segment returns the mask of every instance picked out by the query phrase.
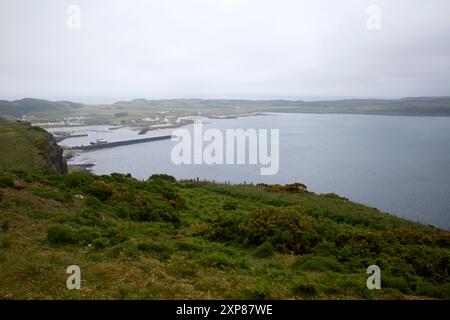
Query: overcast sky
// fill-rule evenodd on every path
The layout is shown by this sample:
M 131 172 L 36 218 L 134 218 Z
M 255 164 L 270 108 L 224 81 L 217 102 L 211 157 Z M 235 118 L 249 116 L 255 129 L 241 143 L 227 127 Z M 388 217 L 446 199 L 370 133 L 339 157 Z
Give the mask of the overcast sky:
M 264 99 L 277 98 L 300 99 L 323 99 L 357 97 L 391 97 L 437 95 L 450 95 L 450 0 L 388 0 L 384 1 L 348 0 L 311 1 L 291 0 L 74 0 L 0 0 L 0 98 L 9 100 L 28 97 L 96 103 L 105 103 L 134 98 L 239 98 Z M 375 3 L 381 10 L 381 29 L 368 29 L 366 9 Z M 67 28 L 67 18 L 72 23 L 74 15 L 67 13 L 67 8 L 73 4 L 79 6 L 81 14 L 80 30 Z

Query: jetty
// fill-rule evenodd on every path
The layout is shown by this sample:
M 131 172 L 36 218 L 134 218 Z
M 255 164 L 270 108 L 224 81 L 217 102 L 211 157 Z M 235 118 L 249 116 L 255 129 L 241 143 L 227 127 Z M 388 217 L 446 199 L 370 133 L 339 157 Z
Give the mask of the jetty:
M 96 144 L 77 146 L 67 148 L 67 149 L 82 150 L 95 150 L 100 149 L 111 148 L 121 146 L 143 143 L 162 140 L 171 139 L 172 135 L 166 135 L 162 136 L 152 137 L 140 139 L 135 139 L 122 141 L 110 142 Z

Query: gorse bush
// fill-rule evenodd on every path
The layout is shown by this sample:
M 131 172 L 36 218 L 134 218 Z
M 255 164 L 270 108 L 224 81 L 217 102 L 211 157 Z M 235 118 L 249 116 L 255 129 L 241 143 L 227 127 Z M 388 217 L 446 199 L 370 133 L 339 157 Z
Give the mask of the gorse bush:
M 144 221 L 164 221 L 178 223 L 179 219 L 174 210 L 167 201 L 164 201 L 160 199 L 147 199 L 143 198 L 136 201 L 136 210 L 131 214 L 131 218 L 135 220 Z
M 217 212 L 212 214 L 207 223 L 197 225 L 193 225 L 194 233 L 201 235 L 207 239 L 212 240 L 221 241 L 225 241 L 236 240 L 239 236 L 239 226 L 242 220 L 241 218 L 229 213 Z
M 337 261 L 335 257 L 327 257 L 312 255 L 301 256 L 297 257 L 292 266 L 295 271 L 301 271 L 305 270 L 322 272 L 331 271 L 338 272 L 342 272 L 344 268 L 342 264 Z
M 148 179 L 151 180 L 161 180 L 172 183 L 176 183 L 177 182 L 176 178 L 170 175 L 166 174 L 154 174 Z
M 268 241 L 276 248 L 284 252 L 304 253 L 308 253 L 322 241 L 319 230 L 319 227 L 315 219 L 300 213 L 296 210 L 283 208 L 279 209 L 270 208 L 259 209 L 240 225 L 240 234 L 245 242 L 258 245 Z
M 138 221 L 163 221 L 172 223 L 178 226 L 181 221 L 179 215 L 170 202 L 161 196 L 153 196 L 139 194 L 135 194 L 133 202 L 115 200 L 116 202 L 115 208 L 117 215 L 121 218 L 126 218 Z
M 86 192 L 91 195 L 97 197 L 100 201 L 104 202 L 110 198 L 112 196 L 113 192 L 113 187 L 109 184 L 101 180 L 97 180 L 87 187 L 86 188 Z
M 89 196 L 85 198 L 85 203 L 88 207 L 95 208 L 99 208 L 103 205 L 102 204 L 99 199 L 93 196 Z
M 274 249 L 273 245 L 269 242 L 264 242 L 264 243 L 257 247 L 254 253 L 255 256 L 263 258 L 269 257 L 273 255 L 274 253 Z
M 151 193 L 156 194 L 162 195 L 165 199 L 169 201 L 174 208 L 178 209 L 182 209 L 186 208 L 186 202 L 184 198 L 179 195 L 176 188 L 173 183 L 167 182 L 167 179 L 154 178 L 147 181 L 143 189 Z
M 291 184 L 281 185 L 277 184 L 271 185 L 263 184 L 259 184 L 259 185 L 264 187 L 265 191 L 270 192 L 282 192 L 295 193 L 299 193 L 306 192 L 307 190 L 307 186 L 301 183 L 293 183 Z
M 74 189 L 78 189 L 83 187 L 88 186 L 94 181 L 94 176 L 91 175 L 86 173 L 80 172 L 72 172 L 65 176 L 65 184 L 69 187 Z

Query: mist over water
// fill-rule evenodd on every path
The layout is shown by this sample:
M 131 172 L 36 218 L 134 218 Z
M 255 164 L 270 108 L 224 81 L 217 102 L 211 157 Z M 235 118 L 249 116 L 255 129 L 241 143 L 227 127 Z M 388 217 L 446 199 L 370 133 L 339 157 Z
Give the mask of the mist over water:
M 263 116 L 247 117 L 235 119 L 207 119 L 204 128 L 216 128 L 222 130 L 235 128 L 280 129 L 280 171 L 274 176 L 260 176 L 260 165 L 174 165 L 171 160 L 171 151 L 176 142 L 166 140 L 81 153 L 70 160 L 70 164 L 93 163 L 92 171 L 97 174 L 108 174 L 113 172 L 130 173 L 136 178 L 145 179 L 155 173 L 168 173 L 180 179 L 199 178 L 220 182 L 229 181 L 233 183 L 289 183 L 298 181 L 307 185 L 310 191 L 321 193 L 333 192 L 350 199 L 408 219 L 450 229 L 450 117 L 419 117 L 313 114 L 275 114 Z M 114 141 L 140 138 L 171 133 L 169 129 L 153 131 L 146 135 L 138 135 L 138 131 L 125 128 L 111 131 L 99 126 L 95 131 L 87 131 L 88 137 L 73 138 L 62 141 L 61 145 L 74 145 L 85 144 L 98 138 Z

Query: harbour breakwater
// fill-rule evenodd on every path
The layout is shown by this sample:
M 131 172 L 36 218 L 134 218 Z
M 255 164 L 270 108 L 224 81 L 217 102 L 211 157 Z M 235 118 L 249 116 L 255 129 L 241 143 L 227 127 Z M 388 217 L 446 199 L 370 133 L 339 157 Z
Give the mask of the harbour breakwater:
M 122 141 L 99 143 L 88 145 L 76 146 L 67 148 L 65 149 L 74 150 L 93 150 L 111 148 L 121 146 L 143 143 L 162 140 L 171 139 L 172 135 L 166 135 L 162 136 L 152 137 L 140 139 L 135 139 Z

